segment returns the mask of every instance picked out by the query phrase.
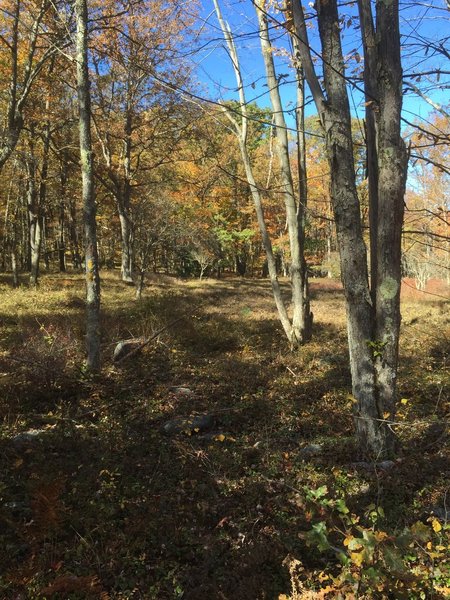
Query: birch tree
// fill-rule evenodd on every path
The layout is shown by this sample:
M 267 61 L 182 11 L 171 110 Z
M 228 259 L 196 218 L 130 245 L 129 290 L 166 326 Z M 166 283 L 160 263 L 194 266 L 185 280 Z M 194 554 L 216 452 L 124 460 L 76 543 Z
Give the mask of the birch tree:
M 372 277 L 369 283 L 366 247 L 364 243 L 356 184 L 350 110 L 341 40 L 337 0 L 320 0 L 316 3 L 319 32 L 322 48 L 323 88 L 316 72 L 308 39 L 304 13 L 300 2 L 292 0 L 290 6 L 306 78 L 317 108 L 325 134 L 328 159 L 331 176 L 331 194 L 336 225 L 347 311 L 350 360 L 357 437 L 361 451 L 375 459 L 389 456 L 394 452 L 395 440 L 390 424 L 395 414 L 400 316 L 401 256 L 401 236 L 407 161 L 407 155 L 400 131 L 400 116 L 402 103 L 399 16 L 398 0 L 376 0 L 376 19 L 374 19 L 370 0 L 359 0 L 361 30 L 366 53 L 365 74 L 365 92 L 376 113 L 376 123 L 367 137 L 370 153 L 371 168 L 369 172 L 372 208 L 371 238 L 372 260 Z M 372 70 L 376 68 L 376 82 Z
M 96 212 L 91 132 L 91 115 L 90 82 L 88 64 L 88 13 L 86 0 L 75 0 L 74 5 L 76 17 L 76 52 L 77 74 L 77 87 L 79 110 L 79 125 L 83 210 L 86 287 L 86 329 L 87 367 L 89 371 L 95 372 L 100 369 L 100 325 L 99 321 L 100 305 L 100 283 L 98 261 L 96 225 Z

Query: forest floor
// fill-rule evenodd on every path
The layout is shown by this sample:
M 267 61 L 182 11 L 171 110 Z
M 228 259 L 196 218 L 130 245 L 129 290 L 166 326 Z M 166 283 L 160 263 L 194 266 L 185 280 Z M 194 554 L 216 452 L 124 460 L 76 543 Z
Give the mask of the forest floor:
M 45 275 L 38 290 L 10 288 L 6 279 L 1 282 L 0 353 L 0 598 L 16 600 L 54 598 L 233 600 L 341 597 L 334 591 L 333 568 L 337 557 L 331 544 L 320 545 L 322 522 L 330 539 L 339 539 L 339 529 L 326 512 L 336 508 L 355 517 L 348 527 L 387 532 L 376 539 L 385 540 L 417 522 L 434 529 L 444 550 L 449 495 L 450 453 L 448 442 L 449 336 L 448 288 L 435 282 L 428 295 L 414 290 L 413 282 L 405 282 L 399 384 L 401 402 L 394 427 L 400 442 L 398 459 L 383 467 L 360 461 L 352 437 L 352 403 L 343 299 L 340 283 L 330 280 L 312 280 L 314 340 L 296 352 L 289 352 L 277 321 L 268 281 L 237 279 L 182 281 L 166 277 L 153 277 L 140 302 L 134 301 L 134 290 L 121 284 L 116 273 L 102 273 L 103 374 L 93 380 L 83 372 L 84 286 L 82 275 Z M 343 597 L 442 598 L 446 596 L 443 575 L 438 586 L 414 596 L 415 583 L 394 566 L 390 569 L 403 596 L 379 584 L 379 592 Z M 116 366 L 111 359 L 115 345 L 120 339 L 148 336 L 181 317 L 138 355 Z M 209 417 L 209 432 L 187 427 L 177 434 L 164 433 L 163 427 L 177 417 L 189 417 L 195 414 Z M 437 542 L 424 540 L 426 569 L 449 568 L 445 552 L 431 552 Z M 324 582 L 331 594 L 299 591 Z M 352 555 L 353 582 L 364 565 Z M 315 528 L 316 540 L 308 534 Z

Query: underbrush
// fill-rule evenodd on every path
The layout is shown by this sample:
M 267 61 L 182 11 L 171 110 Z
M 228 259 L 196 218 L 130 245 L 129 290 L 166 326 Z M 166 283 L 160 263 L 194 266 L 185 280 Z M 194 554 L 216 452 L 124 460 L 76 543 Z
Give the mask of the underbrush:
M 383 466 L 367 464 L 357 455 L 352 436 L 352 412 L 343 303 L 339 286 L 313 282 L 315 323 L 314 340 L 295 354 L 288 351 L 277 323 L 267 282 L 235 279 L 203 282 L 153 281 L 140 303 L 133 300 L 134 292 L 109 273 L 103 273 L 103 372 L 95 379 L 84 374 L 84 311 L 82 278 L 45 278 L 39 291 L 3 289 L 0 346 L 0 499 L 0 598 L 184 599 L 383 598 L 445 598 L 449 595 L 448 480 L 450 461 L 448 445 L 448 346 L 441 333 L 449 323 L 440 300 L 404 304 L 399 409 L 394 426 L 401 445 L 397 460 Z M 140 354 L 118 366 L 112 362 L 113 347 L 119 339 L 148 336 L 175 321 Z M 208 415 L 213 425 L 208 432 L 185 429 L 173 435 L 164 434 L 164 424 L 189 415 Z

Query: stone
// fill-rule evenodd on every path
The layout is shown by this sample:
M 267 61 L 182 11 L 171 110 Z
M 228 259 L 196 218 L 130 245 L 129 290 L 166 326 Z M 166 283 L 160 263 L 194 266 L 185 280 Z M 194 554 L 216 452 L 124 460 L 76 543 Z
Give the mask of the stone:
M 207 431 L 213 428 L 215 424 L 215 420 L 212 415 L 205 414 L 201 415 L 193 415 L 186 417 L 177 417 L 166 422 L 162 427 L 162 432 L 167 435 L 174 435 L 182 433 L 190 435 Z
M 298 453 L 300 457 L 307 458 L 315 457 L 321 455 L 323 452 L 323 446 L 319 444 L 311 444 L 299 449 Z
M 32 429 L 18 434 L 11 438 L 11 441 L 14 446 L 19 449 L 36 443 L 41 441 L 42 437 L 46 434 L 48 430 L 44 429 Z
M 182 396 L 191 397 L 195 395 L 195 393 L 190 389 L 186 387 L 180 386 L 175 386 L 170 388 L 173 393 L 177 395 Z
M 122 340 L 118 342 L 114 350 L 113 359 L 114 362 L 117 362 L 126 356 L 131 352 L 140 346 L 145 342 L 145 338 L 134 338 L 126 340 Z

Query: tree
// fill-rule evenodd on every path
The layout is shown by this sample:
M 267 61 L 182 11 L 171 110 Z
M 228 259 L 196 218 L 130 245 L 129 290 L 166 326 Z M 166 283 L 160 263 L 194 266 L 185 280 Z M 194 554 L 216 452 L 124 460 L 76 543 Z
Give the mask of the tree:
M 100 368 L 100 282 L 98 260 L 96 225 L 96 212 L 91 131 L 91 108 L 88 51 L 88 12 L 86 0 L 75 0 L 74 5 L 76 17 L 76 51 L 77 73 L 77 86 L 79 109 L 79 123 L 83 210 L 86 284 L 86 300 L 87 316 L 86 327 L 87 367 L 90 372 L 97 372 Z
M 104 160 L 95 173 L 108 193 L 114 197 L 119 217 L 122 246 L 121 255 L 121 270 L 122 280 L 129 283 L 133 281 L 134 257 L 135 193 L 138 188 L 141 195 L 147 188 L 145 181 L 149 175 L 174 160 L 174 152 L 182 136 L 177 126 L 178 113 L 186 112 L 182 103 L 178 99 L 172 87 L 163 86 L 154 75 L 161 73 L 171 80 L 171 86 L 186 85 L 189 75 L 188 68 L 181 69 L 181 61 L 178 56 L 177 46 L 189 23 L 189 19 L 180 19 L 178 2 L 171 0 L 167 2 L 153 2 L 151 8 L 144 2 L 131 4 L 123 15 L 116 7 L 116 17 L 108 4 L 101 19 L 106 23 L 95 36 L 93 52 L 93 64 L 95 72 L 93 95 L 93 114 L 95 130 L 99 146 L 98 156 Z
M 292 346 L 299 345 L 301 338 L 299 316 L 305 307 L 302 301 L 303 291 L 296 286 L 296 300 L 301 302 L 295 311 L 295 321 L 290 319 L 282 296 L 277 274 L 277 267 L 272 245 L 268 230 L 264 213 L 261 191 L 256 182 L 248 147 L 248 129 L 250 121 L 245 96 L 243 79 L 238 57 L 231 30 L 223 18 L 218 2 L 214 0 L 214 4 L 218 20 L 230 55 L 237 84 L 239 99 L 238 110 L 233 110 L 223 103 L 223 109 L 231 124 L 232 129 L 238 140 L 242 160 L 254 203 L 260 232 L 264 249 L 266 254 L 267 265 L 273 293 L 279 316 L 285 334 Z M 287 190 L 288 201 L 290 214 L 289 223 L 293 225 L 295 209 L 292 205 L 293 200 L 291 192 Z M 290 177 L 290 172 L 285 171 L 284 186 Z M 285 153 L 282 149 L 280 156 L 285 164 L 286 158 Z M 301 264 L 297 253 L 295 265 Z M 296 269 L 294 275 L 298 277 L 301 271 Z M 283 127 L 280 121 L 279 127 Z
M 275 130 L 275 146 L 280 166 L 282 186 L 286 212 L 287 227 L 289 235 L 290 261 L 290 271 L 292 290 L 292 301 L 293 307 L 291 341 L 294 345 L 310 340 L 312 332 L 312 314 L 310 310 L 306 266 L 304 254 L 304 223 L 303 214 L 305 203 L 305 175 L 301 173 L 300 180 L 301 190 L 303 194 L 302 199 L 295 193 L 290 158 L 287 130 L 273 58 L 273 50 L 270 39 L 266 11 L 266 5 L 264 1 L 256 1 L 255 6 L 259 27 L 259 34 L 272 107 Z M 303 155 L 299 154 L 299 159 L 298 163 L 300 168 L 304 165 Z
M 365 91 L 373 110 L 377 111 L 377 124 L 372 138 L 367 137 L 373 157 L 369 178 L 370 199 L 373 214 L 377 214 L 377 227 L 371 227 L 372 278 L 369 284 L 366 248 L 364 244 L 360 203 L 358 198 L 354 164 L 354 153 L 351 130 L 351 118 L 340 32 L 340 19 L 336 0 L 319 0 L 316 5 L 324 74 L 323 90 L 316 72 L 309 43 L 304 13 L 300 2 L 292 0 L 290 6 L 306 78 L 317 108 L 325 134 L 331 181 L 331 192 L 341 263 L 341 270 L 347 306 L 349 346 L 353 394 L 355 401 L 355 424 L 360 450 L 374 458 L 389 456 L 394 452 L 394 435 L 389 424 L 395 413 L 400 315 L 401 255 L 401 236 L 407 160 L 405 146 L 400 133 L 400 114 L 402 102 L 399 19 L 398 0 L 376 1 L 376 24 L 373 18 L 370 0 L 362 0 L 358 3 L 365 54 Z M 373 64 L 376 68 L 377 80 L 375 90 L 368 86 L 373 83 Z
M 0 26 L 2 34 L 0 36 L 0 47 L 4 48 L 8 56 L 6 69 L 1 71 L 2 107 L 4 111 L 0 144 L 0 170 L 13 152 L 17 144 L 24 125 L 24 113 L 32 90 L 45 65 L 66 43 L 68 27 L 62 18 L 64 11 L 58 2 L 54 3 L 48 0 L 7 0 L 2 6 L 0 17 Z M 54 17 L 59 12 L 60 20 Z

